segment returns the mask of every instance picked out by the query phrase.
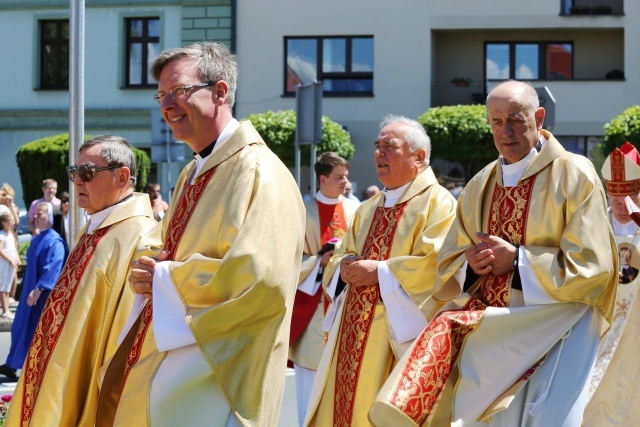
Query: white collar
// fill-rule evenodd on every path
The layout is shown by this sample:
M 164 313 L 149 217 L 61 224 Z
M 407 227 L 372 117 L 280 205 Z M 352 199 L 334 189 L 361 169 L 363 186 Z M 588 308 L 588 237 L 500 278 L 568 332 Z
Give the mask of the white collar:
M 389 190 L 385 187 L 382 191 L 385 197 L 384 206 L 385 208 L 394 206 L 395 204 L 400 198 L 409 186 L 413 181 L 413 180 L 398 188 Z
M 89 216 L 90 222 L 87 231 L 88 234 L 93 234 L 93 232 L 117 207 L 121 205 L 129 202 L 135 199 L 135 196 L 132 194 L 116 204 L 104 209 Z
M 515 163 L 509 164 L 504 164 L 504 157 L 501 157 L 502 167 L 503 181 L 504 187 L 510 187 L 515 186 L 522 176 L 527 168 L 533 161 L 538 154 L 537 148 L 533 147 L 527 156 Z M 542 147 L 546 144 L 547 140 L 544 136 L 540 135 L 539 143 Z
M 338 198 L 330 198 L 323 195 L 320 190 L 319 190 L 316 195 L 316 200 L 324 204 L 329 205 L 335 205 L 339 204 L 342 200 L 344 196 L 338 196 Z
M 191 179 L 190 184 L 193 184 L 195 177 L 197 177 L 202 168 L 206 162 L 216 150 L 218 150 L 222 145 L 236 130 L 241 124 L 233 117 L 227 124 L 218 138 L 214 147 L 211 153 L 207 156 L 203 158 L 198 154 L 194 155 L 194 159 L 196 163 L 196 169 Z

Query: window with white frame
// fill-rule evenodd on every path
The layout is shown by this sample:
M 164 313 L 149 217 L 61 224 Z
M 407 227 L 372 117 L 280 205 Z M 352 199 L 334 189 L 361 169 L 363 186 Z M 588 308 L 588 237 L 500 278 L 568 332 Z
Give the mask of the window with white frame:
M 39 89 L 68 89 L 69 83 L 69 20 L 65 19 L 59 20 L 43 20 L 39 21 L 40 46 L 39 75 Z
M 485 71 L 487 80 L 503 80 L 507 79 L 530 80 L 573 80 L 573 42 L 552 42 L 546 41 L 544 42 L 491 42 L 485 44 Z
M 150 73 L 151 66 L 159 54 L 160 40 L 160 21 L 158 17 L 136 17 L 134 18 L 125 18 L 125 68 L 125 87 L 155 87 L 156 81 Z

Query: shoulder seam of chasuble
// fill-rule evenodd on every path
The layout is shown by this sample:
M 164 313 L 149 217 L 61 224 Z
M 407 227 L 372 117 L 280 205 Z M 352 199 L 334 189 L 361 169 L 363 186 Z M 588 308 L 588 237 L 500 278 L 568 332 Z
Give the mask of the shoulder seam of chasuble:
M 80 282 L 100 240 L 105 236 L 110 227 L 106 227 L 97 230 L 92 234 L 83 234 L 74 249 L 70 254 L 56 283 L 48 298 L 37 326 L 26 361 L 23 374 L 24 378 L 24 395 L 22 400 L 23 404 L 20 417 L 22 425 L 29 425 L 49 361 L 55 349 L 67 319 L 68 312 L 71 306 Z
M 375 308 L 379 299 L 379 286 L 374 286 L 352 288 L 348 287 L 342 321 L 339 328 L 337 360 L 335 388 L 334 415 L 333 426 L 351 426 L 355 399 L 364 352 L 373 320 Z M 387 260 L 390 254 L 396 229 L 402 215 L 408 205 L 408 201 L 389 208 L 378 206 L 375 211 L 361 254 L 368 259 L 379 260 Z

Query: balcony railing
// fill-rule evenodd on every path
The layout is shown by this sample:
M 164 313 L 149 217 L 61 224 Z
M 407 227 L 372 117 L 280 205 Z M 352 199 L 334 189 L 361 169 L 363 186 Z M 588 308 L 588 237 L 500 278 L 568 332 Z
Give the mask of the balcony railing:
M 438 106 L 453 105 L 484 104 L 486 99 L 486 95 L 484 85 L 483 83 L 472 83 L 467 86 L 457 86 L 449 82 L 436 82 L 432 84 L 431 92 L 432 94 L 432 100 L 431 105 L 435 107 Z
M 576 16 L 589 15 L 624 15 L 624 0 L 561 0 L 561 14 L 564 15 Z

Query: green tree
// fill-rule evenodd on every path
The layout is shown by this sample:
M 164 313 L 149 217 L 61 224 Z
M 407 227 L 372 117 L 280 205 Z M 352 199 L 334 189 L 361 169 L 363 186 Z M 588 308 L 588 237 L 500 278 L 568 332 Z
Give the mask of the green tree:
M 431 140 L 432 148 L 432 157 L 460 163 L 464 169 L 465 181 L 469 179 L 486 165 L 498 157 L 498 153 L 495 147 L 490 127 L 486 120 L 486 110 L 484 105 L 456 105 L 431 108 L 417 119 L 425 129 Z
M 604 129 L 605 134 L 602 142 L 590 153 L 594 159 L 594 165 L 599 174 L 603 163 L 607 156 L 616 148 L 621 146 L 627 141 L 637 147 L 640 147 L 640 105 L 629 107 L 609 122 L 605 124 Z
M 294 110 L 269 111 L 264 113 L 251 114 L 247 117 L 252 123 L 272 151 L 289 167 L 293 167 L 295 163 L 295 148 L 296 114 Z M 326 116 L 322 116 L 322 143 L 317 146 L 317 153 L 329 151 L 335 152 L 342 157 L 348 160 L 352 157 L 355 150 L 348 132 L 343 129 L 341 125 L 331 120 Z M 309 165 L 310 148 L 307 144 L 301 151 L 301 165 Z
M 28 208 L 32 201 L 42 197 L 42 180 L 46 178 L 55 179 L 58 183 L 58 194 L 68 190 L 70 184 L 65 166 L 69 165 L 69 134 L 60 134 L 30 142 L 20 147 L 16 154 L 16 160 L 18 165 L 23 192 L 24 206 Z M 137 169 L 137 178 L 136 191 L 143 191 L 150 169 L 150 157 L 142 150 L 132 147 L 136 161 Z M 91 138 L 87 134 L 85 140 Z

